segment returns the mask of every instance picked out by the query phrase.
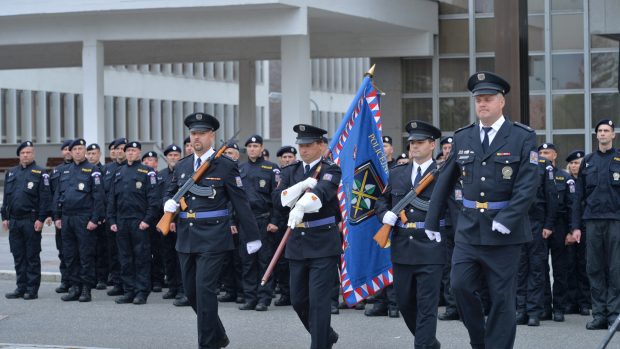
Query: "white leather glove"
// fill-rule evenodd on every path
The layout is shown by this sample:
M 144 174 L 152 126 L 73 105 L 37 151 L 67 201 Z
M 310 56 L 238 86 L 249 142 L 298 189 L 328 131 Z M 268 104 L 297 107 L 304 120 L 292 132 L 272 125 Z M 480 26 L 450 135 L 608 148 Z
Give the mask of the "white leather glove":
M 175 213 L 179 207 L 180 205 L 172 199 L 170 199 L 166 201 L 164 205 L 164 211 L 167 212 Z
M 294 207 L 289 214 L 289 220 L 287 226 L 294 228 L 298 224 L 302 222 L 303 217 L 305 213 L 311 213 L 318 212 L 322 205 L 321 201 L 314 193 L 308 192 L 303 195 L 297 202 Z
M 438 232 L 434 232 L 435 236 L 435 239 L 438 243 L 441 242 L 441 234 Z
M 252 254 L 257 252 L 262 246 L 262 242 L 260 240 L 256 240 L 247 243 L 246 246 L 248 254 Z
M 287 206 L 292 208 L 296 203 L 298 198 L 303 194 L 306 189 L 312 189 L 317 185 L 317 180 L 310 177 L 282 191 L 280 196 L 281 200 L 282 206 Z
M 492 223 L 492 231 L 497 231 L 505 235 L 510 234 L 510 230 L 502 224 L 494 220 Z
M 304 214 L 303 208 L 297 205 L 290 211 L 287 226 L 291 228 L 292 229 L 294 229 L 296 225 L 302 222 Z
M 436 240 L 436 236 L 439 236 L 439 240 L 440 238 L 441 240 L 439 232 L 432 231 L 430 230 L 426 230 L 425 228 L 425 232 L 430 241 L 434 241 Z
M 303 189 L 301 190 L 312 189 L 316 186 L 318 182 L 315 178 L 310 177 L 308 178 L 301 182 L 299 182 L 303 184 Z
M 387 211 L 384 216 L 382 220 L 383 225 L 384 224 L 387 224 L 391 226 L 394 226 L 398 218 L 398 217 L 395 213 L 391 211 Z

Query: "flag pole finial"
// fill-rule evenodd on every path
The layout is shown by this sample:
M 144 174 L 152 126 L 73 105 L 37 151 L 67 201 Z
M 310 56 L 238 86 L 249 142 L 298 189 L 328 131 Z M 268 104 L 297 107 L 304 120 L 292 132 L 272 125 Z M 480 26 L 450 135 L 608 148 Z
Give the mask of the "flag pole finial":
M 374 77 L 374 72 L 376 64 L 373 64 L 370 69 L 366 72 L 365 76 L 368 76 L 372 78 Z

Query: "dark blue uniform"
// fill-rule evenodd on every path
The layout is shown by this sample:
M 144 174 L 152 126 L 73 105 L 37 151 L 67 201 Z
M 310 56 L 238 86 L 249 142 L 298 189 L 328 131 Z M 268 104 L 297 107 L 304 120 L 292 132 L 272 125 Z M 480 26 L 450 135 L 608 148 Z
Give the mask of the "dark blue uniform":
M 443 266 L 446 262 L 445 239 L 440 242 L 432 241 L 428 238 L 424 231 L 425 212 L 408 205 L 405 209 L 407 220 L 406 225 L 399 219 L 392 232 L 390 249 L 394 275 L 394 286 L 398 307 L 410 331 L 415 337 L 415 348 L 439 348 L 439 343 L 436 338 L 437 316 Z M 383 194 L 377 202 L 377 217 L 382 220 L 386 212 L 399 202 L 407 193 L 413 189 L 412 180 L 413 163 L 397 166 L 390 171 L 390 182 Z M 435 186 L 434 181 L 422 192 L 417 196 L 423 200 L 428 201 Z M 437 167 L 434 161 L 425 171 L 422 177 Z M 443 227 L 446 223 L 442 222 L 440 231 L 444 232 Z
M 67 268 L 62 250 L 62 229 L 55 228 L 55 241 L 56 247 L 58 251 L 58 257 L 60 262 L 59 267 L 61 278 L 61 285 L 56 290 L 57 293 L 63 293 L 67 292 L 70 283 L 67 272 Z M 50 177 L 50 185 L 52 198 L 53 198 L 58 187 L 58 181 L 62 172 L 63 172 L 63 167 L 72 163 L 71 161 L 65 161 L 64 163 L 59 165 L 52 170 Z
M 442 170 L 431 199 L 431 206 L 426 219 L 426 229 L 439 231 L 439 218 L 445 213 L 446 202 L 458 181 L 462 186 L 463 207 L 456 223 L 455 246 L 452 262 L 451 283 L 461 317 L 468 330 L 472 348 L 509 348 L 513 347 L 516 330 L 515 301 L 517 271 L 521 245 L 533 239 L 527 211 L 535 195 L 538 182 L 538 157 L 534 130 L 521 124 L 512 122 L 506 119 L 490 144 L 487 151 L 483 151 L 480 128 L 478 122 L 456 131 L 452 151 Z M 486 322 L 479 294 L 483 278 L 487 284 L 492 305 Z M 491 229 L 493 219 L 511 230 L 508 235 Z
M 106 289 L 109 273 L 108 239 L 108 233 L 105 224 L 100 224 L 95 231 L 96 235 L 96 267 L 97 289 Z M 104 165 L 99 163 L 95 165 L 104 178 L 103 185 L 104 183 L 104 194 L 105 192 L 105 177 L 106 169 Z M 104 200 L 104 207 L 108 201 Z
M 277 234 L 266 231 L 268 224 L 278 225 L 280 219 L 278 210 L 273 206 L 271 193 L 277 188 L 280 171 L 277 165 L 260 157 L 254 162 L 249 160 L 239 166 L 240 175 L 253 214 L 258 225 L 262 246 L 257 254 L 248 255 L 245 245 L 241 245 L 239 251 L 242 262 L 242 275 L 245 305 L 242 307 L 252 309 L 257 305 L 270 306 L 274 288 L 274 277 L 270 279 L 264 286 L 260 286 L 261 280 L 277 248 Z M 244 219 L 245 212 L 236 212 L 240 219 Z
M 89 291 L 96 285 L 95 252 L 96 243 L 95 234 L 87 229 L 88 222 L 96 224 L 102 223 L 105 217 L 104 196 L 104 189 L 102 183 L 102 176 L 97 167 L 85 160 L 79 163 L 73 162 L 64 166 L 59 170 L 58 187 L 54 194 L 54 214 L 55 220 L 62 219 L 62 233 L 63 251 L 70 283 L 73 288 L 74 294 L 80 289 Z
M 9 240 L 10 250 L 14 258 L 16 274 L 17 293 L 22 296 L 26 293 L 33 298 L 37 297 L 41 279 L 41 263 L 40 259 L 41 243 L 41 231 L 35 231 L 34 224 L 36 220 L 43 222 L 51 213 L 51 205 L 52 201 L 49 176 L 44 169 L 33 162 L 25 167 L 18 165 L 8 170 L 5 176 L 3 203 L 1 208 L 2 220 L 9 220 Z
M 532 240 L 522 246 L 518 275 L 517 288 L 517 312 L 529 315 L 531 325 L 537 325 L 543 311 L 545 274 L 548 263 L 547 240 L 542 237 L 543 228 L 553 231 L 558 205 L 558 196 L 554 176 L 553 167 L 550 161 L 540 157 L 538 169 L 538 188 L 535 199 L 528 211 L 531 227 Z M 519 321 L 526 318 L 521 315 Z
M 150 238 L 148 229 L 142 230 L 138 227 L 142 221 L 153 227 L 157 222 L 161 196 L 158 190 L 156 174 L 153 169 L 138 162 L 127 163 L 116 170 L 110 193 L 110 201 L 107 209 L 109 225 L 117 225 L 116 237 L 121 268 L 121 277 L 123 284 L 125 302 L 132 300 L 136 303 L 134 297 L 139 300 L 146 300 L 151 290 L 150 274 L 151 260 Z
M 178 233 L 170 231 L 169 234 L 162 238 L 162 251 L 164 259 L 164 268 L 169 288 L 168 294 L 164 294 L 165 298 L 174 298 L 179 293 L 184 294 L 181 279 L 181 273 L 179 261 L 175 247 Z M 168 167 L 158 172 L 158 184 L 160 191 L 160 198 L 166 196 L 166 191 L 171 181 L 174 170 Z
M 112 296 L 122 294 L 122 282 L 120 274 L 120 268 L 121 270 L 118 254 L 118 249 L 116 241 L 116 233 L 110 230 L 110 223 L 106 219 L 107 239 L 108 265 L 109 267 L 109 278 L 114 287 L 114 288 L 107 293 Z M 111 198 L 110 194 L 115 174 L 118 168 L 126 164 L 126 161 L 120 162 L 115 161 L 105 165 L 105 170 L 103 179 L 106 201 L 106 205 L 109 205 Z

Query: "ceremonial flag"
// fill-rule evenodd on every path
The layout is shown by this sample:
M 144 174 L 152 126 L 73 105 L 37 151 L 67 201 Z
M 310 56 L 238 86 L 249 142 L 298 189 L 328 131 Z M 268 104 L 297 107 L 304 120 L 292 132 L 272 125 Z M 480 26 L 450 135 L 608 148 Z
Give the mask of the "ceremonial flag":
M 392 270 L 389 248 L 380 248 L 372 238 L 382 225 L 376 216 L 375 205 L 388 181 L 389 170 L 383 147 L 381 131 L 381 116 L 379 106 L 379 97 L 372 83 L 371 74 L 367 74 L 329 146 L 334 162 L 341 166 L 342 176 L 338 191 L 339 206 L 343 220 L 343 253 L 341 257 L 341 270 L 340 277 L 344 299 L 350 307 L 392 283 Z

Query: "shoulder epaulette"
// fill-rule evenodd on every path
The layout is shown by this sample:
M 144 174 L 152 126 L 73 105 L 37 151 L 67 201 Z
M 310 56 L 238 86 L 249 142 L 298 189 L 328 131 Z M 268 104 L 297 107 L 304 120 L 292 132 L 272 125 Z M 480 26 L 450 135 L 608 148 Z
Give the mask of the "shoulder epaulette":
M 476 123 L 471 123 L 471 124 L 460 128 L 455 131 L 455 133 L 457 133 L 464 130 L 474 126 L 475 124 Z
M 297 160 L 296 161 L 290 164 L 286 165 L 282 167 L 281 166 L 281 170 L 284 170 L 286 168 L 291 167 L 295 165 L 297 165 L 301 163 L 301 161 Z
M 410 163 L 399 163 L 401 164 L 397 164 L 391 167 L 390 170 L 394 170 L 394 169 L 402 167 L 407 165 Z
M 529 132 L 534 132 L 534 129 L 527 125 L 523 124 L 519 122 L 514 122 L 515 125 L 524 129 L 528 131 Z
M 331 166 L 332 165 L 337 165 L 334 162 L 328 159 L 323 158 L 321 161 L 324 163 L 325 163 Z

